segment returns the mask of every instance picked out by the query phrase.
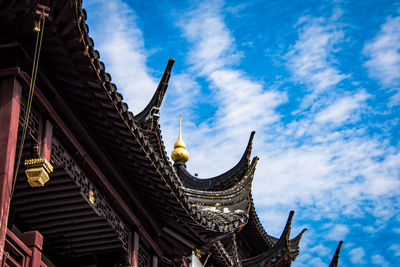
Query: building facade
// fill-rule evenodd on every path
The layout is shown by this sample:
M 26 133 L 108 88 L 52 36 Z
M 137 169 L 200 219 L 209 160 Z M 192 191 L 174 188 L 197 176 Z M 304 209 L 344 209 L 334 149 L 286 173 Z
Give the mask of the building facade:
M 158 121 L 160 106 L 167 89 L 174 60 L 170 59 L 153 97 L 144 110 L 136 115 L 131 113 L 101 61 L 99 52 L 94 49 L 94 41 L 89 37 L 86 16 L 80 0 L 54 0 L 44 1 L 19 0 L 0 2 L 0 171 L 1 192 L 0 261 L 3 266 L 246 266 L 290 266 L 299 253 L 299 242 L 305 230 L 290 238 L 291 222 L 295 212 L 291 211 L 281 236 L 276 238 L 267 234 L 257 216 L 251 194 L 251 187 L 258 158 L 251 158 L 252 132 L 242 157 L 232 169 L 216 177 L 200 179 L 186 171 L 184 144 L 177 142 L 173 164 L 166 154 Z M 337 267 L 340 244 L 330 266 Z

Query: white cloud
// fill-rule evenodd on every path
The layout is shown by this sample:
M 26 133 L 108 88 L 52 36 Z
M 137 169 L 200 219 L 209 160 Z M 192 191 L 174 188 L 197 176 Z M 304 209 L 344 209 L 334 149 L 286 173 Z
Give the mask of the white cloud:
M 372 262 L 375 264 L 383 267 L 390 266 L 389 264 L 382 255 L 380 255 L 376 254 L 371 257 Z
M 292 47 L 290 51 L 286 54 L 287 64 L 292 73 L 292 78 L 295 82 L 306 85 L 308 89 L 311 93 L 303 104 L 306 106 L 310 105 L 309 101 L 313 101 L 318 95 L 332 89 L 342 81 L 349 76 L 341 73 L 336 67 L 332 55 L 335 49 L 335 44 L 343 40 L 344 36 L 343 32 L 339 30 L 329 21 L 325 21 L 325 19 L 306 16 L 299 20 L 301 26 L 299 30 L 299 39 Z
M 103 61 L 106 62 L 106 71 L 112 74 L 113 81 L 122 92 L 132 112 L 137 113 L 141 111 L 149 101 L 157 87 L 157 81 L 149 74 L 149 70 L 146 64 L 147 58 L 147 53 L 144 47 L 144 41 L 142 32 L 137 25 L 138 19 L 133 9 L 127 4 L 119 0 L 106 1 L 104 0 L 85 2 L 85 8 L 90 9 L 88 17 L 89 22 L 94 24 L 101 23 L 101 31 L 96 31 L 90 33 L 95 42 L 95 48 L 99 50 Z M 101 17 L 101 21 L 96 19 Z
M 334 240 L 343 240 L 349 232 L 350 231 L 349 227 L 343 224 L 335 224 L 334 226 L 330 225 L 327 227 L 324 228 L 331 229 L 326 237 L 327 239 Z
M 384 87 L 389 88 L 398 87 L 400 84 L 400 16 L 395 17 L 388 17 L 378 33 L 373 40 L 366 44 L 364 48 L 364 54 L 369 57 L 369 60 L 365 62 L 371 76 L 377 79 Z
M 346 96 L 342 97 L 322 111 L 316 114 L 315 120 L 320 123 L 325 123 L 329 122 L 337 124 L 342 123 L 348 120 L 354 119 L 357 114 L 357 112 L 360 108 L 364 106 L 364 103 L 368 96 L 365 91 L 361 92 L 351 96 Z
M 200 93 L 200 86 L 190 75 L 185 73 L 179 74 L 174 74 L 172 78 L 170 79 L 168 93 L 166 93 L 164 102 L 169 104 L 162 106 L 162 112 L 165 112 L 169 114 L 180 114 L 178 113 L 188 114 L 192 113 L 193 106 L 198 104 L 200 99 L 198 97 Z
M 341 215 L 352 217 L 362 217 L 366 213 L 370 213 L 385 221 L 391 218 L 394 209 L 387 209 L 387 198 L 395 196 L 399 193 L 399 170 L 400 156 L 398 152 L 388 149 L 388 144 L 379 139 L 375 139 L 365 135 L 365 129 L 357 127 L 339 130 L 335 127 L 347 122 L 353 123 L 358 120 L 361 113 L 366 107 L 366 101 L 370 96 L 363 90 L 353 93 L 340 94 L 334 90 L 341 81 L 352 76 L 341 73 L 335 66 L 334 52 L 336 43 L 341 42 L 345 35 L 336 27 L 323 19 L 307 17 L 303 18 L 299 39 L 285 58 L 296 82 L 303 83 L 309 88 L 310 94 L 307 105 L 313 105 L 317 107 L 290 124 L 283 124 L 276 108 L 288 99 L 284 93 L 269 88 L 242 71 L 235 68 L 235 63 L 240 57 L 235 45 L 235 40 L 224 22 L 221 2 L 204 2 L 180 21 L 179 25 L 183 30 L 183 35 L 192 45 L 189 51 L 189 61 L 192 65 L 192 73 L 206 79 L 210 83 L 212 102 L 216 110 L 215 117 L 205 121 L 198 126 L 188 122 L 184 137 L 192 156 L 187 168 L 194 173 L 200 171 L 200 177 L 214 176 L 228 169 L 236 163 L 244 149 L 249 132 L 254 129 L 258 130 L 254 143 L 254 154 L 261 158 L 257 168 L 253 191 L 256 207 L 262 220 L 268 225 L 268 230 L 279 235 L 288 211 L 292 209 L 301 209 L 300 218 L 305 218 L 309 220 L 336 219 Z M 328 238 L 337 240 L 347 234 L 349 228 L 339 223 L 341 228 L 333 227 L 332 234 Z M 365 210 L 360 209 L 366 202 L 370 203 Z M 334 92 L 325 96 L 328 90 Z M 166 147 L 171 147 L 175 139 Z
M 307 250 L 308 253 L 315 253 L 319 256 L 324 258 L 328 258 L 332 255 L 329 254 L 329 248 L 320 243 L 321 244 L 314 244 L 314 246 L 312 247 L 308 247 Z
M 286 100 L 285 96 L 275 91 L 270 90 L 264 91 L 261 83 L 253 81 L 244 74 L 239 71 L 231 70 L 216 70 L 210 74 L 209 79 L 215 87 L 222 106 L 217 114 L 218 118 L 220 118 L 220 127 L 229 129 L 232 127 L 240 128 L 246 125 L 249 121 L 253 122 L 257 121 L 262 126 L 270 124 L 279 120 L 280 116 L 276 113 L 275 108 Z M 246 134 L 244 131 L 239 134 Z
M 217 114 L 218 124 L 221 128 L 232 127 L 238 130 L 244 126 L 245 130 L 240 132 L 239 136 L 247 131 L 246 135 L 250 132 L 251 128 L 247 127 L 245 122 L 259 120 L 259 125 L 264 125 L 278 120 L 279 116 L 274 110 L 277 106 L 286 100 L 285 95 L 276 91 L 266 89 L 262 83 L 253 79 L 243 72 L 230 67 L 236 64 L 239 59 L 239 53 L 235 48 L 234 39 L 224 22 L 221 10 L 223 3 L 219 1 L 201 3 L 201 4 L 183 20 L 180 24 L 185 36 L 193 45 L 190 51 L 190 60 L 195 70 L 199 70 L 202 76 L 206 78 L 210 83 L 215 96 L 219 101 L 219 105 Z
M 182 29 L 185 37 L 192 43 L 193 47 L 189 53 L 189 58 L 195 69 L 200 71 L 206 75 L 214 71 L 225 67 L 229 64 L 233 64 L 239 59 L 239 55 L 235 49 L 234 40 L 230 32 L 227 28 L 223 20 L 221 9 L 223 5 L 223 1 L 205 1 L 199 5 L 191 12 L 190 12 L 184 17 L 179 25 Z
M 399 169 L 392 163 L 399 162 L 399 154 L 387 155 L 386 159 L 380 162 L 374 159 L 386 156 L 387 151 L 381 148 L 381 143 L 367 138 L 355 138 L 351 140 L 344 140 L 345 136 L 342 132 L 331 139 L 320 136 L 321 141 L 308 145 L 295 146 L 290 143 L 290 136 L 282 136 L 265 144 L 269 149 L 268 153 L 263 152 L 262 163 L 256 174 L 257 178 L 257 185 L 254 190 L 259 203 L 278 203 L 286 205 L 292 205 L 299 202 L 303 205 L 317 205 L 317 209 L 333 210 L 339 212 L 335 207 L 341 207 L 341 212 L 354 212 L 364 199 L 373 198 L 387 194 L 395 195 L 396 187 L 399 183 L 398 179 Z M 287 192 L 285 198 L 279 197 L 283 192 Z M 332 201 L 336 205 L 331 205 Z
M 266 87 L 262 82 L 258 81 L 242 71 L 235 68 L 240 58 L 240 51 L 236 50 L 235 40 L 224 22 L 223 11 L 224 2 L 219 1 L 207 1 L 199 4 L 194 10 L 183 16 L 178 24 L 184 35 L 191 45 L 188 59 L 192 66 L 191 75 L 205 79 L 210 85 L 210 99 L 206 99 L 212 106 L 216 105 L 215 117 L 208 120 L 204 123 L 188 130 L 187 144 L 191 145 L 194 154 L 190 164 L 188 164 L 189 169 L 202 170 L 204 176 L 212 176 L 224 171 L 234 165 L 244 150 L 246 140 L 252 130 L 260 130 L 275 122 L 279 121 L 280 117 L 275 110 L 280 104 L 286 101 L 286 94 Z M 232 143 L 241 144 L 233 147 Z M 172 148 L 172 143 L 167 146 Z M 210 155 L 211 148 L 214 152 Z M 217 151 L 226 155 L 222 156 Z
M 365 264 L 365 252 L 363 248 L 359 247 L 358 247 L 354 249 L 352 249 L 349 253 L 351 262 L 354 264 Z

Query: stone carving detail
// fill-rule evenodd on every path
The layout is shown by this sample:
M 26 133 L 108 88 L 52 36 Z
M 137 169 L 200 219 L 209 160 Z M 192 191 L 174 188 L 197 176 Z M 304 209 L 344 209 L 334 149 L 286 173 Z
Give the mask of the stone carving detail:
M 127 227 L 108 203 L 107 199 L 98 191 L 79 167 L 72 157 L 66 152 L 64 147 L 53 137 L 52 146 L 51 161 L 58 167 L 63 167 L 80 189 L 80 193 L 98 215 L 104 217 L 109 224 L 114 230 L 122 243 L 123 248 L 128 252 L 128 238 L 129 232 Z

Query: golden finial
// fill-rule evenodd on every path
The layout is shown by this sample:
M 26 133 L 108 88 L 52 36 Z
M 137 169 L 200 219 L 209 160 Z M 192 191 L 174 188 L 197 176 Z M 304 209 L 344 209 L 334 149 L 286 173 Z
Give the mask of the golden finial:
M 181 137 L 181 117 L 180 115 L 180 119 L 179 130 L 178 139 L 174 145 L 174 149 L 171 154 L 171 157 L 174 162 L 178 161 L 179 160 L 186 162 L 189 160 L 189 154 L 187 150 L 186 151 L 186 146 L 184 142 Z

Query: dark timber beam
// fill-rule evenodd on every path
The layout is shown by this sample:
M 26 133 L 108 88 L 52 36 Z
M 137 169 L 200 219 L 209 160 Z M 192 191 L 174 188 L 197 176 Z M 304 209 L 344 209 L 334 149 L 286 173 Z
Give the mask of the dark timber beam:
M 86 203 L 81 200 L 78 204 L 72 203 L 74 204 L 67 204 L 62 206 L 62 210 L 61 211 L 60 206 L 53 207 L 44 209 L 45 210 L 29 210 L 19 214 L 18 216 L 22 218 L 24 218 L 39 217 L 52 215 L 52 214 L 61 212 L 64 214 L 69 214 L 66 212 L 74 212 L 78 210 L 85 209 L 94 212 L 92 208 L 89 207 Z
M 54 246 L 58 246 L 58 244 L 61 244 L 66 242 L 67 241 L 72 243 L 76 243 L 90 240 L 106 238 L 114 238 L 114 240 L 118 238 L 117 237 L 114 232 L 112 232 L 108 231 L 110 232 L 98 233 L 94 233 L 86 235 L 71 237 L 67 236 L 65 240 L 57 238 L 52 239 L 51 242 Z M 46 237 L 46 241 L 49 241 L 48 237 L 47 239 Z
M 63 233 L 50 233 L 46 234 L 46 239 L 60 239 L 60 236 L 62 236 L 66 238 L 70 238 L 78 236 L 87 235 L 96 235 L 102 233 L 107 233 L 107 232 L 115 234 L 111 229 L 102 227 L 91 227 L 91 228 L 79 230 L 62 234 Z
M 68 255 L 74 253 L 79 254 L 88 253 L 94 253 L 98 251 L 109 251 L 113 250 L 120 249 L 121 245 L 119 242 L 115 242 L 117 243 L 109 244 L 101 246 L 96 245 L 88 246 L 84 248 L 77 248 L 65 249 L 60 253 L 63 254 Z
M 35 227 L 42 230 L 39 231 L 44 234 L 46 237 L 46 235 L 51 233 L 58 234 L 64 233 L 65 235 L 69 236 L 70 232 L 73 232 L 78 230 L 89 229 L 97 227 L 109 228 L 108 224 L 101 220 L 102 221 L 87 222 L 83 224 L 75 224 L 60 226 L 61 227 L 53 226 L 52 228 L 44 227 Z

